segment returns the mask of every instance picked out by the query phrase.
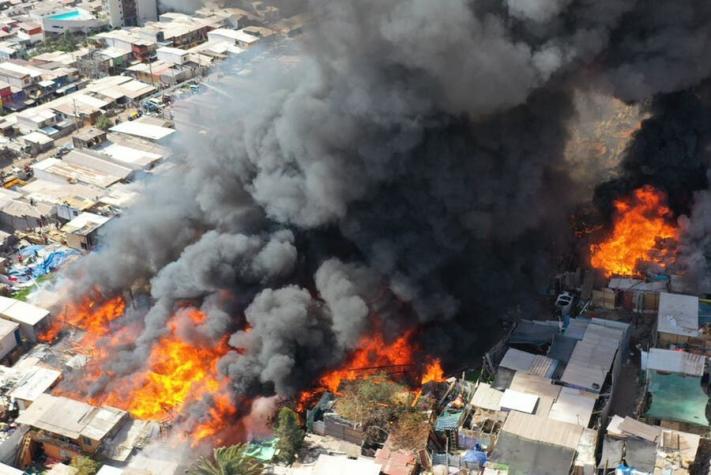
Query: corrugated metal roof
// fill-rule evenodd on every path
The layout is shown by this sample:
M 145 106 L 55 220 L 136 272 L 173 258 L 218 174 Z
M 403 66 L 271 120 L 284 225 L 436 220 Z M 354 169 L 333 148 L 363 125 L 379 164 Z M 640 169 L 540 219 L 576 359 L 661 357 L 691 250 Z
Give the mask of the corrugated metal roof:
M 583 427 L 587 427 L 591 419 L 596 400 L 596 398 L 588 392 L 569 388 L 563 388 L 560 393 L 559 397 L 553 405 L 549 414 L 549 418 L 559 421 L 575 424 Z
M 684 374 L 694 376 L 702 376 L 704 372 L 705 360 L 705 356 L 690 353 L 682 351 L 661 349 L 659 348 L 651 348 L 649 352 L 642 352 L 642 368 L 651 370 Z
M 533 394 L 525 393 L 509 389 L 507 389 L 504 393 L 500 403 L 502 409 L 509 409 L 522 412 L 529 414 L 533 413 L 536 407 L 539 397 Z
M 501 409 L 501 400 L 504 394 L 503 392 L 492 388 L 488 383 L 480 383 L 477 388 L 470 402 L 471 405 L 475 407 L 493 411 L 497 411 Z
M 635 419 L 626 416 L 623 421 L 619 425 L 619 430 L 632 436 L 656 443 L 659 439 L 661 432 L 661 428 L 657 426 L 652 426 L 641 422 Z
M 570 322 L 565 330 L 565 335 L 569 337 L 574 338 L 578 340 L 582 340 L 588 325 L 590 324 L 590 320 L 583 318 L 577 318 L 569 320 Z
M 576 449 L 583 431 L 583 427 L 577 425 L 531 415 L 515 411 L 509 413 L 501 432 L 509 433 L 530 440 L 539 441 L 544 443 Z
M 498 366 L 518 371 L 527 372 L 531 366 L 536 355 L 513 348 L 509 348 Z
M 666 293 L 660 293 L 657 327 L 657 331 L 676 335 L 693 337 L 698 336 L 699 323 L 698 320 L 699 308 L 698 304 L 699 300 L 698 297 L 686 295 Z
M 513 348 L 509 348 L 499 365 L 501 367 L 530 374 L 546 377 L 551 377 L 557 366 L 557 361 L 542 355 L 537 355 Z
M 554 402 L 557 399 L 562 386 L 552 384 L 551 380 L 542 377 L 519 372 L 516 372 L 509 387 L 510 389 L 526 393 L 534 394 L 539 396 L 539 400 L 536 408 L 534 414 L 540 416 L 547 417 Z
M 600 391 L 614 360 L 616 353 L 625 334 L 626 326 L 616 325 L 608 326 L 591 321 L 585 330 L 583 339 L 577 343 L 561 378 L 562 382 L 575 387 L 596 392 Z

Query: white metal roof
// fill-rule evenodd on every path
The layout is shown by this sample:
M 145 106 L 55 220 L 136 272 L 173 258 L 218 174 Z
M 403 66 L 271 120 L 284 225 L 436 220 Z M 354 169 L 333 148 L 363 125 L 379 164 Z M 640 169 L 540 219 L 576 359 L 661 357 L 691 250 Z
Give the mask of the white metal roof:
M 542 355 L 537 355 L 513 348 L 509 348 L 503 358 L 499 365 L 501 367 L 530 374 L 541 376 L 549 378 L 555 370 L 557 363 L 555 360 Z
M 683 336 L 695 337 L 699 335 L 698 306 L 698 297 L 686 295 L 662 292 L 660 295 L 657 326 L 657 332 L 666 333 Z
M 23 475 L 25 472 L 5 464 L 0 463 L 0 475 Z
M 501 400 L 504 394 L 505 393 L 492 388 L 488 383 L 480 383 L 477 388 L 470 402 L 471 405 L 475 407 L 493 411 L 499 411 L 501 408 Z
M 658 442 L 661 432 L 661 427 L 649 425 L 629 417 L 625 417 L 618 427 L 622 433 L 626 434 L 652 442 Z
M 656 348 L 651 348 L 649 352 L 642 352 L 642 369 L 645 369 L 696 376 L 702 376 L 704 372 L 705 360 L 705 356 L 690 353 L 678 350 L 671 350 Z
M 522 412 L 529 414 L 533 413 L 536 407 L 539 397 L 533 394 L 525 393 L 509 389 L 506 389 L 500 402 L 501 408 L 504 409 L 509 409 Z
M 112 132 L 116 132 L 149 139 L 157 141 L 164 139 L 172 134 L 176 131 L 170 128 L 162 127 L 153 124 L 141 123 L 134 121 L 126 121 L 115 126 L 110 129 Z
M 63 397 L 56 397 L 43 392 L 28 409 L 21 413 L 17 419 L 18 423 L 28 425 L 75 440 L 82 436 L 99 441 L 109 433 L 121 420 L 127 412 L 107 407 L 97 408 L 86 403 Z
M 115 143 L 113 143 L 101 149 L 101 152 L 109 156 L 115 160 L 123 163 L 144 168 L 162 159 L 162 155 L 138 149 Z
M 379 475 L 382 465 L 375 462 L 370 459 L 364 458 L 351 459 L 345 456 L 340 456 L 321 454 L 313 468 L 312 475 Z
M 97 475 L 119 475 L 123 474 L 123 470 L 120 468 L 114 467 L 107 465 L 103 465 L 96 474 Z
M 509 413 L 501 431 L 530 440 L 576 449 L 580 440 L 583 430 L 581 426 L 527 414 L 521 412 L 513 411 Z
M 0 316 L 18 323 L 34 326 L 49 315 L 49 311 L 43 308 L 18 300 L 2 296 L 0 296 Z
M 562 388 L 559 397 L 553 405 L 549 414 L 549 418 L 562 422 L 566 422 L 579 425 L 583 427 L 587 427 L 591 418 L 596 401 L 596 397 L 587 391 L 583 391 L 571 388 Z
M 82 212 L 76 217 L 64 225 L 61 229 L 65 232 L 74 233 L 81 231 L 86 234 L 108 222 L 111 218 L 87 212 Z
M 53 142 L 53 139 L 46 135 L 40 132 L 35 131 L 22 136 L 23 140 L 30 143 L 34 143 L 42 145 L 48 144 Z
M 585 329 L 583 339 L 577 342 L 569 361 L 560 380 L 567 385 L 592 391 L 598 393 L 601 389 L 614 360 L 617 351 L 624 337 L 626 326 L 617 325 L 609 326 L 597 321 L 591 321 Z
M 11 397 L 27 401 L 35 401 L 39 396 L 47 391 L 61 376 L 61 372 L 47 368 L 41 367 L 36 367 L 26 372 L 20 383 L 10 394 Z
M 539 399 L 537 406 L 534 412 L 535 415 L 547 417 L 554 402 L 558 397 L 562 386 L 552 384 L 551 380 L 540 376 L 532 375 L 520 372 L 516 372 L 508 388 L 517 391 L 537 395 Z

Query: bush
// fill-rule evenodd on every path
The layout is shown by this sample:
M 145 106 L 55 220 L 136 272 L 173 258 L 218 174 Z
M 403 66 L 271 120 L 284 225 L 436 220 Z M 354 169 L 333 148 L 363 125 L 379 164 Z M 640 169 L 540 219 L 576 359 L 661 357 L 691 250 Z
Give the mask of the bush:
M 300 448 L 302 447 L 305 434 L 300 426 L 297 414 L 292 410 L 284 406 L 278 414 L 275 426 L 275 436 L 279 439 L 277 443 L 278 453 L 278 459 L 283 462 L 289 464 L 293 463 Z
M 100 467 L 100 464 L 88 457 L 82 456 L 72 458 L 71 467 L 77 469 L 76 475 L 95 475 L 98 471 Z

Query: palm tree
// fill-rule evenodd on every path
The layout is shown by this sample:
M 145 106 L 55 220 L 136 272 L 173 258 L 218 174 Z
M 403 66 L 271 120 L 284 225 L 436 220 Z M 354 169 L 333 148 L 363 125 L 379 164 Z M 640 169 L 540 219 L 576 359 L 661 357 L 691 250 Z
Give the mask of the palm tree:
M 246 448 L 245 444 L 237 444 L 229 447 L 223 447 L 214 449 L 211 457 L 202 457 L 198 461 L 188 472 L 189 475 L 262 475 L 264 468 L 263 464 L 257 460 L 245 454 Z

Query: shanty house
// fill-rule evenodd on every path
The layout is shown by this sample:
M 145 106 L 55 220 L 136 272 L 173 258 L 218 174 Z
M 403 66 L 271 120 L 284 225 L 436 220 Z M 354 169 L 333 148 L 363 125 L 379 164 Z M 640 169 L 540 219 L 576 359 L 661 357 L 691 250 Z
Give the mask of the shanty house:
M 624 354 L 628 337 L 627 333 L 628 325 L 618 322 L 614 322 L 595 318 L 590 320 L 584 319 L 576 319 L 580 323 L 584 323 L 584 329 L 572 324 L 566 334 L 574 338 L 578 337 L 581 332 L 583 337 L 576 344 L 560 379 L 562 383 L 566 386 L 599 394 L 606 382 L 610 373 L 613 385 L 621 366 L 622 355 Z
M 687 343 L 692 339 L 699 336 L 699 301 L 698 297 L 689 295 L 675 294 L 663 292 L 660 296 L 657 324 L 657 346 L 663 347 L 667 347 L 672 344 L 679 345 Z
M 33 404 L 18 417 L 17 423 L 31 427 L 30 436 L 33 442 L 40 445 L 47 456 L 60 460 L 66 460 L 78 455 L 95 453 L 101 448 L 102 442 L 117 433 L 128 417 L 125 411 L 109 407 L 97 407 L 78 401 L 62 397 L 58 397 L 43 393 Z
M 73 145 L 77 148 L 92 148 L 105 142 L 108 134 L 104 131 L 93 127 L 81 131 L 79 131 L 72 136 Z
M 87 212 L 84 212 L 63 226 L 61 230 L 65 233 L 67 245 L 76 249 L 80 249 L 89 250 L 93 248 L 97 242 L 98 233 L 101 227 L 105 225 L 111 218 Z
M 175 130 L 171 128 L 163 127 L 139 120 L 137 121 L 131 121 L 123 122 L 109 129 L 113 132 L 141 138 L 152 142 L 164 144 L 175 132 Z
M 643 371 L 654 371 L 687 375 L 692 376 L 703 376 L 705 365 L 706 356 L 686 352 L 679 350 L 671 350 L 656 348 L 652 348 L 647 352 L 641 351 L 641 367 Z
M 20 335 L 29 341 L 33 342 L 37 340 L 37 336 L 43 332 L 48 326 L 50 312 L 45 309 L 22 301 L 7 297 L 0 296 L 0 318 L 14 322 L 19 324 Z
M 509 467 L 509 473 L 523 473 L 558 474 L 569 473 L 574 464 L 576 453 L 580 443 L 583 432 L 583 427 L 576 425 L 513 411 L 509 414 L 504 424 L 490 459 L 494 463 L 504 464 Z
M 61 377 L 61 372 L 53 369 L 47 368 L 40 366 L 35 365 L 28 367 L 19 369 L 16 383 L 9 395 L 18 403 L 19 409 L 25 410 L 44 393 L 57 383 Z
M 648 375 L 648 392 L 651 396 L 651 402 L 645 414 L 646 418 L 665 422 L 665 427 L 688 431 L 694 433 L 705 433 L 709 427 L 709 422 L 706 415 L 706 408 L 710 398 L 703 389 L 700 376 L 689 376 L 682 374 L 672 374 L 650 371 Z
M 667 282 L 663 281 L 659 281 L 645 282 L 637 279 L 627 278 L 611 278 L 608 288 L 613 290 L 621 296 L 620 302 L 622 307 L 627 310 L 642 313 L 657 313 L 659 305 L 660 293 L 667 290 Z
M 26 146 L 29 150 L 31 154 L 35 155 L 50 149 L 54 143 L 53 139 L 42 132 L 34 131 L 22 136 L 22 139 Z

